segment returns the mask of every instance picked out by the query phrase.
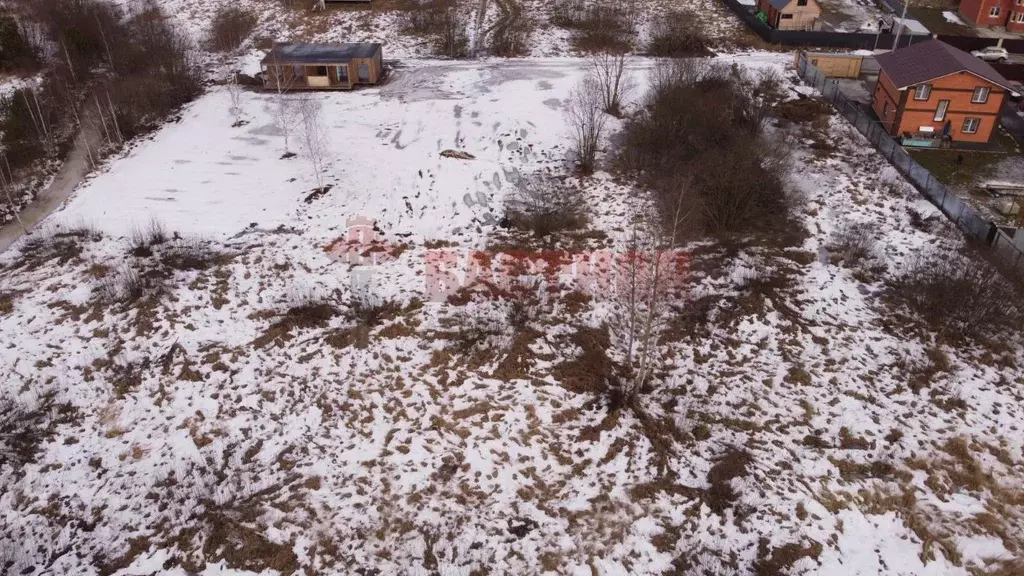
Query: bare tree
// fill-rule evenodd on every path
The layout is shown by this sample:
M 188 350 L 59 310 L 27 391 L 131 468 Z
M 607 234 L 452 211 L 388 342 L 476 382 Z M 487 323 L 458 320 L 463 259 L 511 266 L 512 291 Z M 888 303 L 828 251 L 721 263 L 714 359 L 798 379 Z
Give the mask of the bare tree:
M 328 142 L 327 133 L 323 126 L 322 106 L 319 100 L 312 96 L 299 99 L 297 108 L 301 119 L 300 134 L 302 150 L 309 162 L 319 189 L 324 189 L 323 172 L 324 164 L 326 159 Z
M 266 81 L 271 83 L 275 90 L 273 97 L 272 112 L 276 126 L 284 139 L 285 156 L 292 156 L 290 149 L 290 137 L 294 128 L 298 114 L 295 104 L 288 94 L 296 81 L 295 73 L 286 70 L 275 48 L 271 53 L 272 57 L 266 72 L 271 78 Z
M 626 71 L 631 59 L 624 53 L 614 54 L 601 53 L 593 55 L 591 60 L 590 71 L 601 90 L 601 94 L 604 111 L 617 117 L 621 115 L 621 107 L 623 99 L 628 96 L 633 87 L 632 79 Z
M 14 186 L 14 177 L 9 165 L 4 154 L 0 151 L 0 160 L 4 160 L 0 167 L 0 187 L 4 192 L 9 206 L 15 218 L 22 229 L 23 233 L 28 234 L 28 230 L 20 216 L 19 208 L 15 202 L 11 192 Z
M 230 107 L 229 112 L 234 119 L 233 126 L 238 126 L 241 121 L 241 114 L 242 92 L 237 80 L 237 73 L 231 72 L 225 83 L 226 85 L 230 101 Z
M 469 43 L 465 24 L 456 7 L 437 8 L 442 11 L 438 19 L 438 29 L 435 48 L 438 55 L 454 58 L 466 57 Z
M 601 135 L 607 118 L 602 111 L 602 97 L 601 86 L 593 76 L 588 74 L 572 91 L 566 106 L 565 113 L 566 119 L 569 126 L 572 144 L 578 156 L 580 170 L 586 173 L 592 173 L 595 167 L 597 152 Z
M 618 392 L 624 405 L 635 407 L 636 397 L 656 371 L 660 359 L 658 343 L 666 325 L 668 306 L 679 279 L 679 267 L 681 260 L 676 239 L 689 216 L 685 200 L 689 186 L 681 185 L 679 191 L 673 220 L 667 230 L 658 215 L 644 211 L 633 217 L 624 259 L 619 267 L 615 293 L 616 300 L 611 333 L 615 347 L 619 350 L 626 377 L 618 382 Z
M 533 232 L 537 237 L 544 237 L 556 232 L 583 227 L 586 221 L 585 200 L 581 190 L 575 186 L 538 175 L 519 176 L 515 183 L 515 189 L 510 192 L 505 201 L 506 217 L 513 226 Z

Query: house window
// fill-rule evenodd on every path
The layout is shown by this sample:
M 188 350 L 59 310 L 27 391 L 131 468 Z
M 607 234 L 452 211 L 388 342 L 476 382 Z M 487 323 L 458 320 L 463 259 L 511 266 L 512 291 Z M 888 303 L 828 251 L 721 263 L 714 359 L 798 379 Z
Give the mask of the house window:
M 1014 21 L 1018 23 L 1024 23 L 1024 12 L 1019 12 L 1014 14 Z M 1024 2 L 1024 0 L 1019 0 L 1017 1 Z
M 949 106 L 950 100 L 940 100 L 933 119 L 935 121 L 940 121 L 944 120 Z
M 797 6 L 807 6 L 807 0 L 797 0 Z M 1023 1 L 1024 1 L 1024 0 L 1020 0 Z
M 972 103 L 986 103 L 988 99 L 990 88 L 986 87 L 978 87 L 974 89 L 971 100 Z
M 337 71 L 338 69 L 338 77 L 339 81 L 348 81 L 348 65 L 338 66 Z
M 1000 6 L 994 6 L 990 9 L 989 16 L 992 17 L 998 17 L 1000 14 Z
M 922 101 L 929 99 L 932 87 L 928 84 L 921 84 L 923 85 L 918 85 L 915 89 L 914 99 Z
M 779 17 L 781 17 L 781 19 L 791 19 L 793 18 L 793 14 L 783 14 Z
M 315 67 L 315 75 L 318 76 L 327 76 L 328 74 L 328 70 L 327 66 L 319 66 Z
M 962 133 L 967 134 L 973 134 L 977 132 L 980 124 L 980 118 L 965 118 L 962 128 Z

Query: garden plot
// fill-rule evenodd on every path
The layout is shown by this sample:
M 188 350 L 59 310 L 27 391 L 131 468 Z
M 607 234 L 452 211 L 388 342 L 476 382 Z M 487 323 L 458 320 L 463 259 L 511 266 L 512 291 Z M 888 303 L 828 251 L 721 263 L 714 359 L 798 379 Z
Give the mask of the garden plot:
M 585 65 L 570 59 L 487 63 L 421 63 L 398 71 L 386 87 L 316 96 L 330 130 L 324 195 L 309 197 L 318 184 L 299 145 L 287 160 L 271 94 L 245 94 L 238 127 L 228 92 L 216 89 L 88 182 L 52 221 L 65 223 L 49 242 L 27 240 L 0 258 L 0 392 L 20 409 L 2 413 L 33 434 L 15 436 L 19 466 L 0 461 L 0 561 L 14 573 L 93 574 L 354 574 L 716 574 L 729 573 L 850 574 L 956 574 L 1017 555 L 1021 549 L 1021 343 L 994 350 L 946 343 L 885 306 L 885 279 L 926 249 L 953 256 L 964 244 L 953 228 L 920 208 L 920 199 L 851 127 L 828 113 L 776 126 L 791 136 L 793 185 L 807 235 L 801 244 L 778 251 L 735 244 L 727 255 L 709 240 L 693 246 L 691 296 L 663 344 L 668 363 L 644 399 L 653 418 L 642 422 L 631 411 L 611 412 L 586 383 L 595 366 L 590 353 L 609 308 L 604 295 L 557 291 L 535 317 L 519 318 L 509 298 L 423 302 L 425 263 L 440 249 L 481 248 L 498 237 L 502 201 L 515 171 L 568 175 L 563 104 Z M 376 218 L 388 255 L 372 268 L 373 307 L 363 308 L 350 298 L 354 268 L 323 251 L 355 215 Z M 584 248 L 622 247 L 628 206 L 639 192 L 605 172 L 580 180 L 591 215 Z M 837 239 L 850 226 L 878 243 L 859 265 Z M 750 54 L 729 59 L 748 66 L 786 66 L 786 55 Z M 447 149 L 471 153 L 475 159 L 441 157 Z

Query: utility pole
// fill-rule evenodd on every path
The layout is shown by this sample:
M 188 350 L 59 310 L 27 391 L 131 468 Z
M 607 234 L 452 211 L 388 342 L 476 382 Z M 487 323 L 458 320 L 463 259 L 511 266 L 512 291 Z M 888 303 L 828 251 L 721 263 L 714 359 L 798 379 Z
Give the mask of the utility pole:
M 904 26 L 904 21 L 906 17 L 907 8 L 909 4 L 909 0 L 903 0 L 903 6 L 902 15 L 900 19 L 900 24 L 894 39 L 892 47 L 890 50 L 890 52 L 894 51 L 898 45 L 899 40 Z

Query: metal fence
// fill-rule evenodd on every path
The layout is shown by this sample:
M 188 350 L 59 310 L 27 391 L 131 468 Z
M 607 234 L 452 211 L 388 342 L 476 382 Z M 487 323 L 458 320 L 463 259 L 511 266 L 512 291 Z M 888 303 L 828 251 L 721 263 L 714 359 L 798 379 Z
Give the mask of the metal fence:
M 809 62 L 805 53 L 800 53 L 797 62 L 798 73 L 805 82 L 816 89 L 847 120 L 870 141 L 873 146 L 930 201 L 950 220 L 971 237 L 992 246 L 995 254 L 1005 263 L 1024 272 L 1024 254 L 1011 238 L 989 221 L 979 216 L 971 207 L 939 181 L 926 169 L 916 162 L 887 132 L 879 120 L 860 104 L 843 95 L 836 81 L 828 79 L 820 70 Z

